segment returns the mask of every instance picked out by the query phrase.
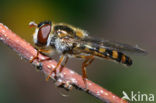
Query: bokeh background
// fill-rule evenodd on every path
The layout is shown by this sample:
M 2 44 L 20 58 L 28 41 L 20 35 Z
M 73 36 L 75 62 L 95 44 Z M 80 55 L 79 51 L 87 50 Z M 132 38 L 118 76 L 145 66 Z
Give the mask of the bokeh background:
M 88 31 L 90 35 L 96 38 L 106 39 L 116 41 L 127 43 L 133 45 L 138 45 L 148 51 L 148 55 L 144 56 L 131 55 L 134 61 L 134 65 L 130 67 L 126 67 L 120 64 L 104 60 L 96 60 L 93 64 L 88 67 L 88 73 L 89 79 L 95 82 L 110 91 L 121 97 L 123 96 L 121 91 L 126 91 L 129 95 L 131 91 L 138 92 L 145 94 L 149 94 L 151 93 L 156 95 L 156 54 L 155 56 L 156 50 L 156 0 L 71 0 L 12 0 L 0 0 L 0 21 L 6 25 L 21 37 L 32 44 L 33 44 L 32 38 L 32 34 L 35 30 L 28 27 L 28 23 L 31 21 L 40 22 L 40 21 L 49 20 L 57 22 L 63 22 L 68 23 L 81 28 Z M 45 82 L 45 76 L 41 72 L 37 72 L 33 66 L 29 62 L 24 60 L 18 55 L 13 51 L 1 42 L 0 43 L 0 103 L 74 103 L 102 103 L 94 97 L 93 97 L 83 92 L 77 90 L 73 90 L 70 92 L 66 92 L 55 87 L 53 81 Z M 68 67 L 73 68 L 76 72 L 81 73 L 80 64 L 81 66 L 82 61 L 72 59 L 72 64 L 69 60 Z M 66 97 L 60 95 L 60 92 L 69 96 Z

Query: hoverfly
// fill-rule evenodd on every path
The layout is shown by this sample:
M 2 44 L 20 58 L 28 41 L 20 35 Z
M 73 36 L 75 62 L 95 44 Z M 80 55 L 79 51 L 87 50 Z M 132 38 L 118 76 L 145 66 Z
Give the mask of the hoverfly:
M 125 54 L 124 52 L 131 52 L 144 54 L 147 53 L 143 50 L 137 47 L 128 45 L 129 44 L 124 44 L 116 42 L 111 42 L 107 40 L 98 40 L 88 36 L 87 32 L 85 31 L 70 25 L 62 23 L 53 23 L 49 21 L 43 21 L 45 22 L 41 22 L 37 25 L 36 23 L 32 22 L 30 22 L 29 26 L 35 26 L 36 28 L 35 32 L 33 35 L 34 44 L 42 49 L 38 50 L 50 57 L 51 57 L 52 53 L 52 51 L 54 51 L 60 54 L 61 56 L 56 67 L 55 67 L 54 71 L 53 71 L 52 70 L 47 79 L 48 80 L 50 76 L 59 66 L 63 61 L 65 58 L 65 65 L 70 57 L 80 58 L 84 59 L 83 63 L 82 64 L 82 77 L 85 84 L 86 84 L 86 77 L 87 79 L 86 71 L 86 67 L 93 62 L 94 58 L 101 58 L 103 59 L 115 61 L 126 65 L 128 66 L 132 65 L 132 59 Z M 34 57 L 31 62 L 35 59 L 37 58 L 35 57 Z

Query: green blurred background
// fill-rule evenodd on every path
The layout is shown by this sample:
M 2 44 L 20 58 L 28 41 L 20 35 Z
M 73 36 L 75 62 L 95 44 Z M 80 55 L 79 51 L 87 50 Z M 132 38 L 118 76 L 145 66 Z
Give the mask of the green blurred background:
M 31 21 L 40 22 L 40 21 L 49 20 L 57 22 L 64 22 L 84 29 L 88 31 L 90 35 L 99 38 L 104 39 L 113 40 L 126 43 L 133 45 L 137 44 L 148 51 L 148 56 L 141 56 L 131 55 L 134 61 L 134 65 L 130 67 L 126 67 L 122 65 L 108 61 L 104 60 L 96 60 L 93 64 L 88 67 L 88 75 L 89 79 L 95 82 L 110 91 L 121 97 L 123 96 L 122 93 L 123 90 L 128 93 L 132 91 L 136 92 L 140 91 L 142 93 L 147 94 L 151 93 L 156 95 L 156 54 L 155 56 L 156 48 L 155 46 L 156 42 L 156 0 L 71 0 L 26 0 L 0 0 L 0 21 L 9 27 L 13 31 L 30 43 L 33 44 L 32 38 L 32 34 L 35 30 L 28 27 L 28 23 Z M 66 92 L 59 89 L 55 88 L 53 81 L 46 82 L 44 74 L 37 72 L 33 66 L 29 62 L 24 60 L 13 51 L 4 44 L 0 42 L 0 103 L 68 103 L 93 103 L 97 102 L 100 103 L 102 102 L 93 97 L 85 93 L 80 91 L 74 90 L 70 92 Z M 76 60 L 68 62 L 68 67 L 73 68 L 75 72 L 81 73 L 80 64 L 81 66 L 82 61 Z M 63 97 L 59 92 L 69 95 L 68 97 Z

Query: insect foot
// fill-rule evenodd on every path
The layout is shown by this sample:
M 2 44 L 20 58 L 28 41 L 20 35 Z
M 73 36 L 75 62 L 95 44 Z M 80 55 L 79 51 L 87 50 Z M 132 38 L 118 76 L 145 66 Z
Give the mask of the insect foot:
M 61 79 L 58 79 L 55 83 L 56 86 L 59 87 L 64 88 L 68 91 L 72 90 L 73 86 L 72 86 L 70 81 L 65 81 Z

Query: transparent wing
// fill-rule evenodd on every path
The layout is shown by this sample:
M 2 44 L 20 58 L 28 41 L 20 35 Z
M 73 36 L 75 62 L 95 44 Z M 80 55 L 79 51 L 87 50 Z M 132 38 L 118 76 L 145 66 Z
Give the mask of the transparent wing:
M 126 53 L 141 54 L 146 54 L 148 53 L 144 50 L 140 48 L 136 45 L 137 46 L 132 46 L 128 44 L 121 43 L 113 41 L 103 40 L 94 39 L 90 37 L 83 39 L 86 41 L 95 43 L 101 47 L 109 49 L 114 50 L 120 51 Z

